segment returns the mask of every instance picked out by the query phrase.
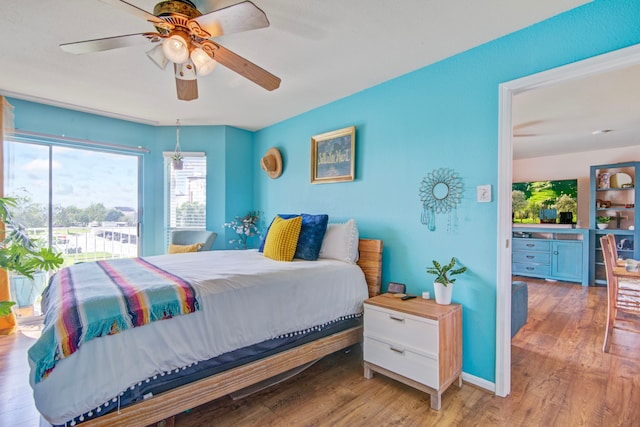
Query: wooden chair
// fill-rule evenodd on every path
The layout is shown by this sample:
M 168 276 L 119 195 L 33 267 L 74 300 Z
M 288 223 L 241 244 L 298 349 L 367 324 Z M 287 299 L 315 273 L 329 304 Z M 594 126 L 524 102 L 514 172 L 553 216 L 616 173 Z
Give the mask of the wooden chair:
M 614 329 L 618 329 L 638 333 L 640 333 L 640 281 L 624 280 L 619 280 L 613 273 L 613 268 L 617 262 L 617 254 L 615 236 L 612 234 L 607 234 L 600 238 L 601 248 L 602 248 L 607 280 L 608 309 L 605 336 L 603 347 L 603 352 L 609 352 L 611 337 Z

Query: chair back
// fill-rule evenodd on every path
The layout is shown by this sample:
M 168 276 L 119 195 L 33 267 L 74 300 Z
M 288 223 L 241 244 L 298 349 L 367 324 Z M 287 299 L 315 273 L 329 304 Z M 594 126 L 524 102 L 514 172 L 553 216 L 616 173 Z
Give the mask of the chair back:
M 608 293 L 608 303 L 610 307 L 614 302 L 617 297 L 617 293 L 618 281 L 617 277 L 613 275 L 613 268 L 617 262 L 617 251 L 615 247 L 615 238 L 613 234 L 606 234 L 600 238 L 601 247 L 603 254 L 603 260 L 605 265 Z
M 620 329 L 637 333 L 640 333 L 640 282 L 632 280 L 629 281 L 624 278 L 621 282 L 614 273 L 614 268 L 617 263 L 617 254 L 615 236 L 612 234 L 607 234 L 600 238 L 607 279 L 607 293 L 608 299 L 607 324 L 603 349 L 604 352 L 609 352 L 611 341 L 611 336 L 614 329 Z M 622 313 L 623 317 L 618 316 Z M 630 318 L 628 315 L 635 316 Z
M 217 236 L 217 233 L 205 230 L 175 230 L 171 232 L 170 241 L 171 244 L 180 245 L 190 245 L 198 243 L 203 243 L 203 247 L 199 251 L 207 251 L 211 250 Z

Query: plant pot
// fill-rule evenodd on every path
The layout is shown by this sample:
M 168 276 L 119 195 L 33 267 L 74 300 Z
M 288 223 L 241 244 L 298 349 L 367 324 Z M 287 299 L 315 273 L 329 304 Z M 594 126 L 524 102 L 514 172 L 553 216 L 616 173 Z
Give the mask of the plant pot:
M 174 160 L 176 159 L 172 160 L 172 165 L 174 170 L 182 170 L 183 168 L 183 160 Z
M 449 283 L 447 287 L 438 282 L 434 282 L 434 286 L 435 300 L 437 304 L 444 305 L 448 305 L 451 303 L 451 299 L 453 287 L 453 284 Z
M 598 227 L 596 228 L 600 229 L 604 229 L 608 228 L 609 223 L 599 223 L 595 225 Z
M 32 280 L 20 275 L 11 275 L 10 280 L 10 287 L 11 297 L 16 303 L 16 307 L 27 307 L 32 306 L 37 298 L 42 292 L 46 284 L 46 273 L 42 272 L 37 272 L 33 274 L 34 279 Z

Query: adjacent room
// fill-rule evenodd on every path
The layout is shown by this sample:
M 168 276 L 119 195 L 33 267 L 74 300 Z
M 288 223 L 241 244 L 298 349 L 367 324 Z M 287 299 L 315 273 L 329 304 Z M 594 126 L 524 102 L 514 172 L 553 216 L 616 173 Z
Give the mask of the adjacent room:
M 104 0 L 25 2 L 11 0 L 0 3 L 2 132 L 0 191 L 3 237 L 0 281 L 0 369 L 0 425 L 27 426 L 388 425 L 633 425 L 640 417 L 637 401 L 640 360 L 638 275 L 640 215 L 635 214 L 640 162 L 640 25 L 640 3 L 634 0 L 493 1 L 412 0 L 398 4 L 373 1 Z

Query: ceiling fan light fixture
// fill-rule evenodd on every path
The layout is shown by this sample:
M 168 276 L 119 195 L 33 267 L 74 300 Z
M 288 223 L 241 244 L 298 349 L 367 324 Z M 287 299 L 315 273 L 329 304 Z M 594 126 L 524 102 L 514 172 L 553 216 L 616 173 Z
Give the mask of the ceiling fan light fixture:
M 210 57 L 203 49 L 198 47 L 193 49 L 190 57 L 196 68 L 197 74 L 200 76 L 205 76 L 211 73 L 215 69 L 217 62 Z
M 196 80 L 197 76 L 196 75 L 196 69 L 192 61 L 188 59 L 186 63 L 180 64 L 175 64 L 175 77 L 182 80 Z
M 163 48 L 162 44 L 159 44 L 150 50 L 146 52 L 146 54 L 150 60 L 162 70 L 164 70 L 169 61 L 163 52 Z
M 182 64 L 186 62 L 189 58 L 189 53 L 188 42 L 182 35 L 178 34 L 172 34 L 163 41 L 162 45 L 162 49 L 165 56 L 172 62 L 178 64 Z

